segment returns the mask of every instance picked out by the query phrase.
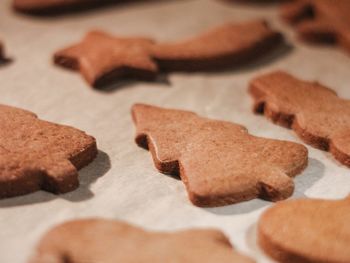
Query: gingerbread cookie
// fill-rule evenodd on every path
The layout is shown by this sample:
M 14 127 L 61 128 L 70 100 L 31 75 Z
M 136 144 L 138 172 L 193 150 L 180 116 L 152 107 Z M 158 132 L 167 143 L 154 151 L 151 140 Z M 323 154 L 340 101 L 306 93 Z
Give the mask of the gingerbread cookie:
M 254 261 L 240 254 L 233 249 L 228 239 L 222 232 L 212 229 L 196 229 L 174 232 L 176 233 L 157 233 L 149 232 L 144 230 L 116 220 L 92 219 L 86 219 L 67 222 L 52 229 L 41 240 L 37 248 L 36 253 L 30 261 L 32 263 L 89 263 L 113 263 L 117 262 L 130 263 L 138 262 L 139 263 L 162 263 L 166 262 L 179 263 L 195 263 L 199 262 L 208 263 L 253 263 Z
M 281 9 L 282 17 L 289 22 L 296 25 L 296 29 L 300 37 L 306 41 L 315 42 L 331 42 L 341 46 L 350 52 L 350 19 L 348 14 L 350 9 L 350 1 L 346 0 L 297 0 L 287 4 Z
M 264 114 L 275 123 L 287 127 L 291 127 L 298 135 L 302 139 L 307 143 L 319 149 L 330 151 L 338 161 L 350 167 L 350 101 L 339 98 L 334 91 L 316 82 L 308 82 L 297 79 L 287 73 L 281 72 L 274 72 L 253 79 L 250 84 L 250 92 L 255 101 L 254 108 L 255 112 Z
M 347 199 L 335 201 L 316 199 L 310 199 L 290 200 L 281 202 L 266 211 L 259 220 L 258 227 L 258 240 L 264 251 L 279 262 L 284 263 L 341 263 L 350 262 L 350 252 L 349 248 L 350 244 L 350 195 Z
M 140 146 L 150 150 L 156 167 L 160 172 L 168 174 L 179 174 L 186 187 L 190 199 L 196 206 L 220 206 L 240 202 L 258 197 L 273 201 L 284 199 L 288 197 L 293 193 L 294 187 L 292 177 L 300 173 L 307 166 L 307 149 L 302 145 L 290 142 L 256 137 L 249 134 L 245 127 L 229 122 L 218 121 L 200 117 L 194 113 L 186 111 L 166 109 L 142 104 L 135 104 L 132 109 L 133 119 L 136 126 L 136 143 Z
M 96 143 L 94 138 L 77 129 L 40 120 L 36 115 L 28 111 L 3 105 L 0 106 L 0 198 L 16 196 L 25 194 L 36 191 L 41 189 L 55 193 L 62 193 L 70 191 L 78 187 L 79 183 L 77 170 L 89 164 L 95 157 L 97 153 Z
M 155 46 L 153 52 L 153 57 L 158 63 L 160 68 L 164 70 L 192 71 L 195 70 L 215 70 L 219 68 L 228 67 L 246 63 L 246 62 L 262 55 L 280 44 L 283 38 L 281 34 L 271 29 L 265 21 L 261 20 L 256 20 L 237 24 L 231 23 L 224 24 L 200 35 L 188 40 L 171 43 L 160 43 Z
M 230 66 L 244 63 L 248 60 L 263 54 L 282 41 L 282 35 L 270 29 L 264 21 L 254 21 L 240 24 L 234 24 L 228 23 L 189 40 L 173 43 L 159 43 L 147 38 L 123 38 L 115 37 L 99 31 L 91 32 L 79 43 L 54 53 L 54 60 L 55 64 L 74 70 L 79 70 L 89 84 L 96 87 L 105 85 L 124 77 L 151 80 L 155 78 L 160 71 L 173 70 L 187 71 L 198 70 L 216 70 L 220 67 Z
M 152 40 L 145 38 L 121 38 L 113 37 L 105 33 L 98 31 L 92 31 L 85 37 L 81 43 L 69 47 L 55 53 L 54 58 L 54 62 L 58 65 L 75 70 L 79 70 L 88 83 L 93 86 L 102 86 L 116 79 L 123 77 L 127 77 L 145 79 L 154 79 L 158 71 L 157 65 L 153 60 L 151 56 L 151 50 L 154 43 Z

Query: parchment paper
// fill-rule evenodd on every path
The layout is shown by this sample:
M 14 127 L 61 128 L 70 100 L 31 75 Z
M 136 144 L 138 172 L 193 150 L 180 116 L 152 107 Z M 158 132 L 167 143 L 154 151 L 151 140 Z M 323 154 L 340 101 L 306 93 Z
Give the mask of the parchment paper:
M 252 102 L 247 92 L 248 81 L 255 75 L 277 69 L 284 69 L 301 78 L 319 81 L 333 88 L 343 97 L 350 99 L 350 57 L 339 50 L 327 47 L 313 47 L 298 42 L 291 29 L 279 20 L 276 5 L 233 5 L 214 0 L 154 1 L 145 3 L 122 5 L 80 14 L 50 18 L 34 18 L 15 14 L 9 9 L 9 0 L 1 0 L 0 5 L 0 37 L 6 45 L 6 52 L 14 61 L 0 67 L 0 103 L 21 107 L 35 112 L 43 119 L 76 127 L 96 137 L 100 153 L 95 161 L 80 172 L 81 187 L 76 191 L 58 196 L 43 191 L 20 197 L 0 200 L 0 263 L 24 263 L 42 234 L 54 225 L 69 219 L 92 217 L 101 217 L 119 219 L 153 230 L 164 230 L 169 231 L 192 227 L 215 227 L 224 231 L 238 250 L 252 256 L 259 262 L 270 262 L 257 247 L 255 241 L 255 229 L 258 217 L 271 203 L 259 199 L 225 207 L 206 209 L 195 207 L 189 202 L 182 182 L 157 172 L 153 165 L 149 152 L 139 148 L 134 142 L 134 128 L 130 114 L 130 106 L 137 101 L 161 106 L 191 110 L 208 117 L 244 124 L 253 135 L 302 142 L 292 131 L 275 125 L 261 116 L 254 115 L 251 110 Z M 285 32 L 290 45 L 282 48 L 256 63 L 219 73 L 169 74 L 157 82 L 131 82 L 116 86 L 108 91 L 92 90 L 78 74 L 51 65 L 51 57 L 54 51 L 78 40 L 90 29 L 97 28 L 121 35 L 145 35 L 161 40 L 171 40 L 194 35 L 225 21 L 240 21 L 261 17 L 268 19 L 273 26 Z M 310 165 L 296 180 L 295 197 L 344 198 L 350 191 L 350 174 L 348 169 L 334 161 L 330 154 L 309 147 Z

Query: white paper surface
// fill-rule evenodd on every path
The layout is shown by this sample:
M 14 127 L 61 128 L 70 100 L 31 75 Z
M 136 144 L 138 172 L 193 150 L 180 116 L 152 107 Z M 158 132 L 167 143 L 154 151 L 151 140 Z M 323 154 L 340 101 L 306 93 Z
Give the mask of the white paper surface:
M 260 252 L 255 243 L 255 228 L 259 214 L 273 203 L 260 200 L 255 200 L 225 207 L 206 209 L 195 207 L 189 202 L 182 182 L 157 172 L 148 152 L 136 146 L 134 142 L 134 128 L 130 114 L 130 108 L 133 103 L 140 102 L 194 111 L 204 116 L 244 124 L 253 135 L 301 142 L 292 131 L 275 125 L 263 117 L 251 112 L 252 101 L 247 93 L 247 83 L 253 76 L 276 69 L 283 69 L 301 78 L 319 81 L 333 88 L 343 97 L 350 99 L 350 57 L 339 50 L 326 47 L 312 47 L 298 42 L 291 29 L 279 20 L 276 6 L 233 5 L 214 0 L 162 1 L 118 6 L 82 14 L 50 18 L 33 18 L 12 13 L 9 7 L 10 1 L 2 0 L 0 4 L 0 37 L 6 45 L 6 52 L 14 61 L 10 64 L 0 67 L 0 103 L 16 106 L 33 111 L 43 119 L 76 127 L 96 137 L 101 152 L 96 160 L 80 172 L 81 187 L 75 191 L 59 196 L 42 191 L 16 198 L 0 200 L 0 263 L 24 263 L 42 234 L 54 225 L 69 219 L 92 217 L 101 217 L 119 219 L 153 230 L 173 230 L 192 227 L 215 227 L 224 231 L 237 249 L 253 257 L 259 262 L 271 262 Z M 103 92 L 91 89 L 78 73 L 67 71 L 52 65 L 51 60 L 53 52 L 80 39 L 88 30 L 96 28 L 120 35 L 145 35 L 160 40 L 173 40 L 193 35 L 226 21 L 240 21 L 260 17 L 268 19 L 273 26 L 284 31 L 293 48 L 284 48 L 257 63 L 220 73 L 168 74 L 167 78 L 170 84 L 134 82 L 108 92 Z M 336 162 L 329 153 L 309 147 L 310 165 L 295 181 L 296 187 L 294 197 L 343 198 L 350 192 L 350 171 Z

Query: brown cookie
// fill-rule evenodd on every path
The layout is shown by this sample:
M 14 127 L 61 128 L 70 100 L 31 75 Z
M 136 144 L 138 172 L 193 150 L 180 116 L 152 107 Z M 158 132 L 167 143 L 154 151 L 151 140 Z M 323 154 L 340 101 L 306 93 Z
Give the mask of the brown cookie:
M 35 114 L 24 110 L 3 105 L 0 106 L 0 198 L 16 196 L 25 194 L 36 191 L 41 189 L 55 193 L 62 193 L 70 191 L 78 187 L 79 183 L 77 170 L 89 164 L 95 157 L 97 153 L 96 143 L 94 138 L 74 128 L 39 120 Z
M 307 166 L 307 149 L 302 145 L 290 142 L 256 137 L 249 134 L 245 127 L 229 122 L 218 121 L 200 117 L 192 112 L 166 109 L 140 104 L 135 104 L 132 109 L 133 119 L 136 126 L 136 143 L 140 146 L 150 150 L 156 167 L 160 172 L 168 174 L 179 174 L 187 189 L 190 200 L 197 206 L 217 206 L 235 203 L 259 197 L 265 199 L 273 201 L 284 199 L 288 197 L 293 193 L 294 187 L 292 177 L 300 173 Z
M 310 199 L 290 200 L 281 202 L 266 211 L 259 220 L 258 227 L 258 240 L 264 251 L 279 262 L 284 263 L 341 263 L 350 262 L 350 252 L 349 248 L 350 244 L 350 195 L 347 199 L 335 201 L 316 199 Z
M 183 41 L 171 43 L 160 43 L 155 46 L 153 52 L 153 56 L 162 70 L 175 70 L 182 71 L 205 70 L 216 70 L 223 67 L 228 67 L 243 64 L 250 60 L 255 59 L 279 45 L 283 39 L 281 34 L 271 29 L 265 21 L 261 20 L 255 20 L 242 23 L 227 23 L 208 31 L 193 38 Z
M 196 229 L 174 232 L 176 233 L 157 233 L 149 232 L 122 222 L 113 220 L 93 219 L 87 219 L 67 222 L 52 229 L 42 238 L 37 248 L 36 253 L 30 262 L 33 263 L 100 263 L 114 263 L 118 262 L 129 263 L 163 263 L 167 262 L 178 263 L 195 263 L 199 262 L 206 263 L 253 263 L 254 261 L 240 254 L 233 249 L 228 239 L 222 232 L 212 229 Z
M 341 46 L 350 52 L 350 18 L 348 14 L 350 9 L 350 1 L 346 0 L 297 0 L 283 6 L 281 13 L 283 18 L 289 22 L 296 25 L 296 29 L 300 37 L 306 41 L 315 42 L 330 42 Z
M 253 79 L 250 84 L 250 92 L 255 101 L 254 107 L 254 111 L 258 113 L 263 113 L 275 123 L 287 127 L 291 127 L 298 135 L 302 139 L 307 143 L 319 149 L 330 151 L 338 161 L 350 167 L 350 101 L 339 98 L 334 91 L 316 82 L 308 82 L 297 79 L 287 73 L 281 72 L 274 72 Z
M 151 56 L 153 41 L 145 38 L 121 38 L 113 37 L 105 33 L 98 31 L 92 31 L 85 37 L 81 43 L 71 46 L 55 53 L 54 58 L 54 62 L 58 65 L 75 70 L 79 70 L 88 83 L 93 86 L 102 86 L 112 80 L 124 77 L 128 77 L 146 79 L 154 79 L 158 71 L 157 65 L 153 60 Z
M 244 63 L 249 60 L 265 53 L 282 41 L 282 35 L 270 29 L 264 21 L 254 21 L 240 24 L 234 24 L 228 23 L 207 32 L 192 39 L 174 43 L 156 43 L 150 39 L 144 38 L 122 38 L 114 37 L 102 32 L 96 31 L 91 32 L 79 43 L 54 53 L 54 62 L 58 65 L 71 69 L 80 71 L 90 85 L 99 87 L 124 77 L 145 79 L 149 80 L 154 79 L 160 70 L 178 70 L 182 71 L 203 70 L 216 70 L 220 67 L 226 67 Z

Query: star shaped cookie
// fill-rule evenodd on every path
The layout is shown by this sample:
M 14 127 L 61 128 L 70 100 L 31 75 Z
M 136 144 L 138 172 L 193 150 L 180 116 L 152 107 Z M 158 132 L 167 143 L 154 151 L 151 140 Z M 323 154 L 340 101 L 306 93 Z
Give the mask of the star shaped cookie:
M 222 67 L 228 67 L 243 64 L 264 54 L 282 42 L 282 35 L 272 30 L 265 21 L 258 20 L 238 24 L 228 23 L 220 26 L 193 38 L 177 42 L 159 43 L 147 38 L 127 38 L 115 37 L 99 31 L 90 32 L 81 42 L 59 51 L 54 54 L 54 62 L 58 65 L 74 70 L 79 70 L 89 84 L 95 87 L 104 86 L 126 77 L 131 78 L 151 80 L 155 78 L 160 71 L 168 71 L 175 70 L 182 71 L 205 70 L 217 70 Z
M 114 79 L 127 76 L 128 77 L 147 79 L 153 79 L 156 75 L 158 70 L 157 65 L 152 59 L 151 54 L 151 48 L 154 43 L 152 40 L 144 38 L 119 38 L 113 37 L 105 33 L 98 31 L 92 31 L 84 38 L 82 42 L 57 52 L 54 56 L 54 63 L 70 69 L 79 70 L 88 83 L 93 86 L 102 86 Z

